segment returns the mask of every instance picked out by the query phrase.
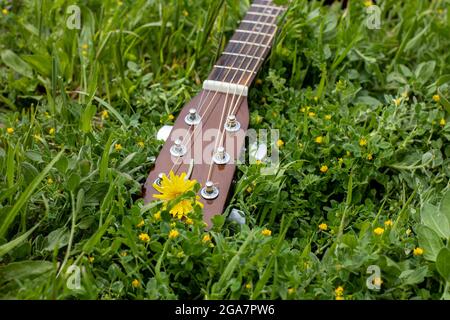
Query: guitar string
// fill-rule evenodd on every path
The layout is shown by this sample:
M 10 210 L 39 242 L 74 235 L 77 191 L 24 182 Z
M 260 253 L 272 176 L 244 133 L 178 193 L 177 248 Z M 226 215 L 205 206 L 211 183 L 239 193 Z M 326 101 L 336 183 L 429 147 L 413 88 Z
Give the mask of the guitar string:
M 238 107 L 243 96 L 244 88 L 241 91 L 241 92 L 237 98 L 234 107 L 233 104 L 234 100 L 237 96 L 233 96 L 232 102 L 231 104 L 232 108 L 230 108 L 228 115 L 229 116 L 235 113 Z M 266 37 L 269 36 L 269 39 L 266 45 L 270 44 L 278 28 L 276 25 L 272 34 L 260 34 L 255 37 L 255 42 L 261 35 L 263 38 L 262 42 L 266 42 Z M 225 135 L 225 129 L 222 130 L 223 124 L 222 123 L 222 118 L 219 124 L 219 134 L 220 138 L 217 141 L 221 143 L 218 144 L 222 146 Z M 251 71 L 251 75 L 248 77 L 247 81 L 244 82 L 244 86 L 247 86 L 252 79 L 253 74 L 260 64 L 261 63 L 257 62 Z M 214 167 L 212 162 L 209 168 L 207 181 L 211 179 L 213 167 Z M 258 47 L 255 51 L 255 56 L 261 48 L 263 49 L 262 56 L 263 56 L 268 48 Z M 278 16 L 283 10 L 281 7 L 275 14 L 275 21 Z M 243 80 L 245 76 L 245 72 L 243 72 L 238 82 L 238 84 Z M 247 68 L 251 66 L 252 60 L 250 60 L 244 70 L 248 70 Z M 217 150 L 217 143 L 216 141 L 215 150 Z M 272 9 L 271 13 L 277 9 Z
M 209 104 L 206 109 L 202 118 L 203 118 L 206 113 L 207 113 L 213 102 L 215 97 L 218 93 L 218 91 L 216 91 L 211 99 Z M 260 21 L 260 18 L 264 16 L 261 15 L 260 16 L 256 22 L 257 22 L 250 31 L 252 32 L 259 24 L 257 23 L 267 23 L 270 18 L 268 18 L 264 21 Z M 191 138 L 185 144 L 186 147 L 188 144 L 192 139 L 191 139 L 195 134 L 198 130 L 197 126 L 195 128 L 189 138 Z M 173 165 L 171 169 L 172 171 L 175 166 L 179 164 L 178 162 L 183 159 L 180 156 Z M 223 79 L 223 80 L 227 80 L 226 79 L 233 69 L 229 69 L 225 75 Z M 243 45 L 238 53 L 238 55 L 240 55 L 244 49 L 246 45 Z M 233 62 L 232 63 L 233 66 L 237 60 L 238 62 L 239 56 L 236 56 Z M 251 34 L 249 34 L 245 40 L 246 43 L 251 37 Z M 238 72 L 238 70 L 236 70 L 234 75 L 233 80 L 234 78 Z M 177 173 L 180 168 L 182 164 L 183 163 L 181 163 L 176 172 Z M 221 76 L 222 72 L 220 72 L 218 76 L 219 77 Z M 229 58 L 225 61 L 228 63 Z M 208 96 L 208 94 L 205 99 L 206 100 Z M 188 135 L 186 134 L 185 138 Z M 253 44 L 249 44 L 252 45 L 253 47 Z M 274 21 L 273 19 L 272 22 Z M 208 93 L 209 94 L 210 90 Z

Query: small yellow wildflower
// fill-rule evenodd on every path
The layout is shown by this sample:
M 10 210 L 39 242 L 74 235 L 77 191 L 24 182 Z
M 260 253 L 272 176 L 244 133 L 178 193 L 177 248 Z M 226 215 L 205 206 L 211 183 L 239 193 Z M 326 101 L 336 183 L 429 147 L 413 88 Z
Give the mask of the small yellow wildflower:
M 365 138 L 361 138 L 359 141 L 359 145 L 362 147 L 366 146 L 367 144 L 367 140 Z
M 272 231 L 266 228 L 265 229 L 261 231 L 261 234 L 264 236 L 271 236 L 272 232 Z
M 135 226 L 138 228 L 140 228 L 144 226 L 145 225 L 145 221 L 143 219 Z
M 132 286 L 135 288 L 138 288 L 140 285 L 140 283 L 138 279 L 134 279 L 132 282 Z
M 341 166 L 344 161 L 342 157 L 340 158 L 338 158 L 338 162 Z
M 142 233 L 139 235 L 139 239 L 144 242 L 149 242 L 150 240 L 150 238 L 148 234 L 146 233 Z
M 342 296 L 336 296 L 335 300 L 344 300 L 346 299 Z
M 291 295 L 295 293 L 295 289 L 293 288 L 288 288 L 288 294 Z
M 48 132 L 49 132 L 50 135 L 54 135 L 55 133 L 55 128 L 50 128 Z
M 399 106 L 401 102 L 401 98 L 395 98 L 397 99 L 393 99 L 394 104 L 395 106 Z
M 256 165 L 261 165 L 262 163 L 262 161 L 260 160 L 256 160 L 255 164 L 256 162 Z
M 375 279 L 374 277 L 372 281 L 373 285 L 374 285 L 378 287 L 380 287 L 381 286 L 383 282 L 381 278 L 379 277 L 375 277 Z
M 366 0 L 365 2 L 364 0 L 364 5 L 365 7 L 369 7 L 373 5 L 373 4 L 372 0 Z
M 412 230 L 411 229 L 407 229 L 406 231 L 406 235 L 409 236 L 412 232 Z
M 337 296 L 342 296 L 344 291 L 344 288 L 342 286 L 338 286 L 335 290 L 336 297 Z
M 203 236 L 202 241 L 203 243 L 207 243 L 211 241 L 211 238 L 209 234 L 207 234 Z
M 316 115 L 316 113 L 314 112 L 310 112 L 308 113 L 309 117 L 315 117 Z
M 117 3 L 119 7 L 123 5 L 123 1 L 121 1 L 119 0 Z
M 169 239 L 173 239 L 178 237 L 179 235 L 179 231 L 175 229 L 172 229 L 169 233 Z
M 372 153 L 369 153 L 367 156 L 367 160 L 371 161 L 372 159 L 373 161 L 373 157 Z
M 323 173 L 326 173 L 328 170 L 328 166 L 327 165 L 323 165 L 320 167 L 320 171 Z
M 393 224 L 393 222 L 390 218 L 388 221 L 387 219 L 384 223 L 385 226 L 387 227 L 391 227 Z
M 103 119 L 107 119 L 109 118 L 109 114 L 107 110 L 103 110 L 101 113 L 101 118 Z
M 316 103 L 319 99 L 319 97 L 318 96 L 314 96 L 313 99 Z
M 318 144 L 324 143 L 323 142 L 324 138 L 321 136 L 319 136 L 315 138 L 315 142 Z
M 263 119 L 263 117 L 259 115 L 257 115 L 255 120 L 256 124 L 258 124 L 262 123 Z
M 88 259 L 89 263 L 93 263 L 95 259 L 93 256 L 92 256 L 88 257 Z
M 173 120 L 175 118 L 173 114 L 169 114 L 168 118 L 170 119 L 168 120 Z
M 122 251 L 121 254 L 122 257 L 126 257 L 128 255 L 127 251 Z
M 385 230 L 383 228 L 379 227 L 375 228 L 377 229 L 374 229 L 374 233 L 379 236 L 383 234 Z
M 436 95 L 433 95 L 432 99 L 434 100 L 432 101 L 439 102 L 440 100 L 440 96 L 438 94 L 434 94 Z
M 183 10 L 182 14 L 184 14 L 182 15 L 186 17 L 189 16 L 189 12 L 187 10 Z
M 176 198 L 186 192 L 192 190 L 196 183 L 196 180 L 190 180 L 186 179 L 186 173 L 184 172 L 180 175 L 175 175 L 174 171 L 170 171 L 169 176 L 163 174 L 161 183 L 160 185 L 154 184 L 153 185 L 154 188 L 162 194 L 154 195 L 153 197 L 158 199 L 165 200 L 172 200 Z
M 82 49 L 87 50 L 89 46 L 88 47 L 88 43 L 87 45 L 86 43 L 82 45 Z
M 185 255 L 186 254 L 182 251 L 179 251 L 177 254 L 177 258 L 183 258 Z
M 140 148 L 144 148 L 145 146 L 144 142 L 142 141 L 138 141 L 137 144 Z
M 191 218 L 187 218 L 186 220 L 186 224 L 191 225 L 194 223 L 192 219 Z
M 12 134 L 14 133 L 14 128 L 10 127 L 6 129 L 6 132 L 11 135 Z
M 50 176 L 47 180 L 47 184 L 50 185 L 52 185 L 54 182 L 52 178 Z
M 280 148 L 284 146 L 284 144 L 285 144 L 283 140 L 279 139 L 276 143 L 279 148 L 280 146 Z
M 325 115 L 325 118 L 324 116 L 325 120 L 331 120 L 332 116 L 328 114 L 329 115 Z
M 121 151 L 122 149 L 122 148 L 121 144 L 117 144 L 119 143 L 115 144 L 114 148 L 115 148 L 116 151 Z
M 351 156 L 351 152 L 349 151 L 347 151 L 346 154 L 346 156 L 350 157 Z
M 306 111 L 305 107 L 302 107 L 300 110 L 300 112 L 304 113 Z
M 250 186 L 245 190 L 249 193 L 251 193 L 253 190 L 251 186 Z
M 442 126 L 445 126 L 446 124 L 446 120 L 443 118 L 442 118 L 439 123 L 441 127 Z
M 322 223 L 319 225 L 319 229 L 323 231 L 326 231 L 328 229 L 328 225 L 326 223 Z
M 251 283 L 247 283 L 245 286 L 246 289 L 251 289 L 252 288 L 252 284 Z
M 2 9 L 2 14 L 4 15 L 8 15 L 9 11 L 7 8 L 3 8 L 5 9 Z
M 153 215 L 154 219 L 158 221 L 161 220 L 161 212 L 159 211 L 157 212 Z
M 422 248 L 418 247 L 416 247 L 413 251 L 413 255 L 415 256 L 419 256 L 423 254 L 424 252 L 424 250 Z

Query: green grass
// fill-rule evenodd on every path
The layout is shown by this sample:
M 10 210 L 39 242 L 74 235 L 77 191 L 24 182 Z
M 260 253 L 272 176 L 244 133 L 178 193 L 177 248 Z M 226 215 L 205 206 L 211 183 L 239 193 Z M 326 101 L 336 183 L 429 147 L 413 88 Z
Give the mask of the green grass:
M 279 129 L 282 141 L 279 171 L 273 176 L 260 175 L 261 165 L 240 165 L 235 188 L 228 210 L 235 207 L 246 213 L 247 225 L 241 227 L 218 216 L 206 242 L 200 207 L 192 213 L 192 226 L 172 218 L 164 209 L 159 220 L 155 216 L 162 204 L 143 206 L 141 187 L 162 144 L 154 136 L 161 125 L 173 123 L 171 119 L 198 90 L 248 6 L 248 1 L 180 1 L 78 1 L 82 14 L 82 30 L 69 30 L 66 25 L 68 1 L 31 0 L 10 2 L 0 0 L 0 8 L 9 8 L 0 17 L 0 297 L 30 299 L 161 299 L 178 298 L 201 299 L 336 299 L 335 289 L 342 285 L 344 299 L 449 299 L 450 184 L 450 102 L 449 1 L 377 1 L 382 13 L 380 30 L 367 29 L 364 2 L 354 1 L 344 12 L 338 4 L 323 8 L 320 1 L 293 0 L 270 58 L 249 95 L 252 129 Z M 369 266 L 380 267 L 381 290 L 370 290 L 366 284 Z M 80 267 L 80 290 L 73 290 L 66 284 L 73 280 L 72 266 Z M 167 237 L 173 228 L 181 234 L 172 240 Z M 150 242 L 139 240 L 140 233 L 148 233 Z M 273 232 L 268 236 L 260 233 L 266 228 Z M 383 228 L 384 232 L 377 236 L 375 228 Z

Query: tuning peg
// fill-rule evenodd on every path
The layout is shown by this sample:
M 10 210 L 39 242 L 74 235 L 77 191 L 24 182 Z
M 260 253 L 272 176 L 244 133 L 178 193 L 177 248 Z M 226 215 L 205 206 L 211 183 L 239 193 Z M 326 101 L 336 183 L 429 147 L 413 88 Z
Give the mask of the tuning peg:
M 201 192 L 201 196 L 205 199 L 210 200 L 217 198 L 219 194 L 219 189 L 215 186 L 214 186 L 213 182 L 209 181 L 208 180 L 205 184 L 205 187 L 202 188 L 200 194 Z
M 238 132 L 241 126 L 239 122 L 237 120 L 235 115 L 229 115 L 227 118 L 227 120 L 224 127 L 227 132 Z
M 225 151 L 224 147 L 218 147 L 218 148 L 216 152 L 213 157 L 213 160 L 215 164 L 222 165 L 228 163 L 230 160 L 230 155 L 226 152 Z
M 159 178 L 155 179 L 154 184 L 158 185 L 156 186 L 161 186 L 161 182 L 163 177 L 163 173 L 159 173 L 158 176 L 158 177 Z
M 196 109 L 192 108 L 193 109 L 190 109 L 188 114 L 186 115 L 185 120 L 186 124 L 191 125 L 196 125 L 200 123 L 201 119 L 200 115 L 197 113 Z
M 164 126 L 160 128 L 156 136 L 157 140 L 161 140 L 166 141 L 170 135 L 171 132 L 173 128 L 173 126 L 165 125 Z
M 177 139 L 174 144 L 170 149 L 170 153 L 174 156 L 176 157 L 180 157 L 186 154 L 187 150 L 186 148 L 182 143 L 180 139 Z

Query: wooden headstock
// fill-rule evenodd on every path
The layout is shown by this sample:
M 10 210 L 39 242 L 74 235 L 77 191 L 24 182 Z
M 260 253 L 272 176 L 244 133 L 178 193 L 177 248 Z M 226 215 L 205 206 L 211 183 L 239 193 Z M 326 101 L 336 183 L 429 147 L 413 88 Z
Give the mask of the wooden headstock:
M 191 172 L 190 179 L 195 179 L 204 187 L 208 179 L 213 182 L 219 193 L 217 198 L 209 200 L 201 197 L 200 201 L 204 204 L 204 221 L 211 226 L 211 218 L 215 215 L 223 212 L 236 167 L 236 162 L 244 145 L 246 132 L 249 121 L 249 112 L 246 96 L 235 96 L 235 102 L 231 105 L 231 95 L 218 92 L 209 92 L 204 90 L 184 106 L 179 115 L 169 137 L 166 141 L 156 161 L 155 166 L 151 171 L 145 184 L 145 203 L 156 199 L 152 196 L 159 193 L 152 186 L 157 179 L 160 173 L 168 174 L 171 170 L 178 175 L 184 172 Z M 231 133 L 224 129 L 225 119 L 235 105 L 235 116 L 240 125 L 239 131 Z M 230 161 L 225 164 L 215 164 L 213 158 L 215 151 L 220 142 L 219 140 L 223 140 L 221 144 L 230 157 Z M 198 125 L 189 125 L 184 121 L 191 109 L 196 109 L 201 116 L 202 120 Z M 186 148 L 186 154 L 181 157 L 174 157 L 170 151 L 178 138 Z

